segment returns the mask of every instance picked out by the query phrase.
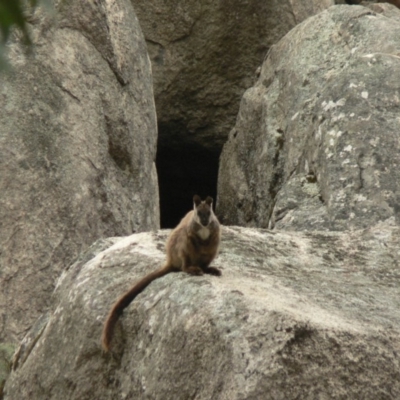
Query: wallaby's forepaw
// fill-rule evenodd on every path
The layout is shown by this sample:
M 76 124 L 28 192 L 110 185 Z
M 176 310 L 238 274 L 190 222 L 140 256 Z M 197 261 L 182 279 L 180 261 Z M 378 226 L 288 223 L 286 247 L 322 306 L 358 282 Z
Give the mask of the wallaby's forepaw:
M 186 267 L 185 272 L 186 272 L 192 275 L 196 275 L 198 276 L 203 275 L 203 270 L 200 268 L 195 266 L 191 266 L 187 268 Z
M 222 275 L 221 271 L 217 268 L 213 267 L 208 267 L 204 269 L 204 272 L 208 274 L 210 274 L 216 276 L 220 276 Z

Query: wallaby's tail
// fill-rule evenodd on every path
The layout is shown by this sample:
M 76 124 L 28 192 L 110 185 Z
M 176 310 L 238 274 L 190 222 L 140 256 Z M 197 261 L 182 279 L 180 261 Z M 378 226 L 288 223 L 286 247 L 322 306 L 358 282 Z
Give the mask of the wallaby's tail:
M 109 351 L 111 341 L 113 334 L 115 326 L 119 318 L 123 311 L 135 298 L 139 294 L 154 280 L 172 272 L 172 269 L 167 266 L 162 268 L 155 271 L 151 273 L 146 276 L 136 284 L 128 291 L 117 300 L 110 311 L 108 315 L 103 328 L 102 337 L 102 346 L 105 351 Z

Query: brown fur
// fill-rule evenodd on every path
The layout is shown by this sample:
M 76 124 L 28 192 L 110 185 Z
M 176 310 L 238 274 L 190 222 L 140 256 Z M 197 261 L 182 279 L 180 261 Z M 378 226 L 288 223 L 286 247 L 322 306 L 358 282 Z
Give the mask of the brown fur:
M 135 297 L 145 289 L 152 281 L 165 275 L 171 272 L 179 271 L 183 271 L 193 275 L 202 275 L 205 273 L 220 276 L 221 274 L 220 270 L 209 265 L 216 256 L 218 251 L 220 240 L 220 225 L 212 210 L 212 197 L 207 197 L 206 201 L 201 201 L 200 197 L 196 195 L 193 199 L 194 201 L 194 209 L 188 213 L 171 233 L 166 244 L 167 259 L 163 267 L 147 275 L 137 283 L 117 300 L 111 309 L 105 322 L 102 335 L 102 346 L 105 351 L 109 350 L 115 326 L 124 309 L 133 301 Z M 209 232 L 208 238 L 204 236 Z M 209 231 L 205 232 L 206 227 Z

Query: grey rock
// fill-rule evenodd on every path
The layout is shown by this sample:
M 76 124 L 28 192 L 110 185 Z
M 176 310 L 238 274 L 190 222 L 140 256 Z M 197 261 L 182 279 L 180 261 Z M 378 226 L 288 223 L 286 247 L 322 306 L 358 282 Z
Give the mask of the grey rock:
M 398 399 L 400 395 L 400 299 L 398 295 L 400 227 L 381 222 L 372 228 L 351 232 L 277 232 L 251 228 L 223 227 L 221 253 L 213 264 L 224 272 L 222 277 L 194 277 L 183 273 L 171 274 L 154 282 L 126 309 L 117 326 L 111 353 L 103 354 L 100 345 L 102 324 L 112 303 L 140 277 L 161 265 L 164 258 L 163 249 L 167 232 L 140 233 L 115 241 L 114 245 L 92 257 L 96 251 L 91 250 L 86 264 L 75 264 L 63 274 L 54 293 L 49 320 L 29 353 L 13 371 L 5 386 L 5 400 L 44 399 L 48 400 L 135 399 L 248 399 Z
M 393 19 L 395 19 L 400 22 L 400 13 L 396 11 L 394 11 L 394 4 L 397 4 L 397 7 L 400 8 L 400 0 L 394 0 L 396 1 L 392 1 L 393 5 L 388 2 L 382 2 L 370 4 L 369 3 L 368 8 L 369 8 L 376 13 L 381 14 L 382 14 L 387 17 Z
M 364 0 L 366 1 L 361 1 L 360 4 L 366 6 L 371 7 L 371 9 L 374 9 L 375 8 L 377 3 L 380 3 L 380 5 L 384 4 L 384 6 L 382 7 L 386 8 L 388 4 L 390 4 L 397 7 L 398 8 L 400 8 L 400 0 Z M 355 0 L 354 3 L 356 2 Z
M 221 148 L 235 120 L 241 96 L 245 90 L 253 84 L 256 70 L 261 63 L 268 49 L 298 23 L 334 4 L 333 0 L 274 1 L 263 2 L 252 0 L 244 2 L 230 1 L 220 1 L 175 0 L 171 1 L 157 0 L 146 2 L 139 0 L 132 1 L 146 39 L 153 68 L 155 97 L 162 144 L 170 148 L 177 147 L 181 148 L 184 142 L 195 142 L 208 149 Z
M 243 95 L 236 124 L 222 153 L 219 173 L 217 213 L 225 224 L 300 230 L 333 230 L 358 229 L 374 225 L 377 221 L 392 220 L 400 222 L 400 145 L 398 134 L 400 127 L 399 112 L 400 36 L 399 10 L 390 5 L 391 13 L 377 14 L 367 7 L 342 5 L 332 7 L 298 25 L 273 47 L 263 64 L 258 82 Z
M 0 76 L 0 321 L 0 339 L 11 341 L 20 340 L 35 320 L 49 305 L 56 278 L 77 256 L 98 238 L 127 234 L 159 228 L 158 189 L 154 162 L 156 149 L 157 131 L 150 62 L 143 36 L 129 0 L 86 2 L 75 0 L 67 3 L 56 1 L 53 15 L 39 9 L 28 17 L 34 46 L 31 53 L 26 53 L 16 37 L 9 45 L 8 55 L 13 69 L 10 74 Z
M 3 391 L 6 380 L 10 373 L 11 372 L 12 358 L 16 346 L 11 343 L 2 343 L 0 346 L 0 399 L 4 398 L 3 397 Z

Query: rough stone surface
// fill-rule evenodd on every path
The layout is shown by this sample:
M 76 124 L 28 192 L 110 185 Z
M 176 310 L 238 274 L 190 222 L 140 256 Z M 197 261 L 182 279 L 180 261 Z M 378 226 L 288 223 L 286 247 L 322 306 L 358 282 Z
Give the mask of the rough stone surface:
M 398 20 L 396 21 L 400 22 L 400 13 L 396 11 L 393 11 L 393 7 L 391 4 L 387 3 L 382 3 L 376 4 L 378 3 L 372 3 L 374 4 L 369 4 L 368 7 L 369 8 L 373 11 L 378 14 L 382 14 L 387 17 L 393 19 Z M 398 7 L 399 9 L 400 7 L 400 0 L 399 0 Z
M 14 71 L 9 75 L 0 77 L 0 334 L 0 340 L 14 341 L 21 338 L 37 317 L 48 306 L 55 281 L 61 270 L 98 238 L 132 233 L 158 228 L 159 220 L 157 178 L 154 164 L 157 135 L 150 62 L 145 43 L 131 4 L 128 0 L 85 2 L 77 1 L 57 2 L 55 14 L 49 15 L 39 10 L 29 17 L 34 45 L 32 54 L 26 54 L 16 40 L 9 46 L 9 57 Z
M 399 8 L 400 8 L 400 0 L 336 0 L 336 4 L 348 4 L 353 5 L 357 4 L 365 6 L 369 6 L 373 5 L 377 3 L 382 3 L 391 4 Z
M 243 97 L 236 124 L 223 151 L 220 164 L 217 212 L 224 223 L 251 226 L 301 230 L 309 229 L 338 230 L 371 226 L 378 221 L 392 219 L 400 223 L 400 142 L 399 138 L 400 126 L 400 35 L 399 10 L 389 5 L 379 5 L 380 9 L 390 7 L 392 13 L 377 14 L 367 7 L 334 6 L 297 26 L 274 47 L 263 64 L 259 80 Z
M 4 398 L 3 397 L 3 391 L 6 379 L 7 379 L 11 371 L 12 359 L 13 354 L 16 346 L 12 344 L 8 344 L 4 343 L 0 345 L 0 399 Z
M 207 0 L 203 1 L 191 0 L 154 1 L 132 0 L 146 39 L 153 68 L 155 95 L 161 140 L 165 140 L 167 147 L 182 146 L 182 141 L 195 141 L 206 147 L 222 146 L 235 120 L 241 95 L 254 81 L 255 71 L 262 61 L 269 47 L 275 43 L 296 24 L 334 4 L 334 0 L 308 0 L 296 1 L 290 0 L 261 2 L 257 0 L 243 1 L 226 0 L 222 1 Z
M 400 242 L 400 227 L 382 223 L 372 228 L 353 232 L 277 232 L 250 228 L 224 227 L 221 251 L 214 264 L 223 271 L 222 277 L 195 277 L 182 273 L 171 274 L 152 283 L 126 310 L 117 326 L 111 354 L 103 354 L 100 345 L 102 324 L 113 301 L 147 272 L 161 266 L 166 232 L 140 233 L 121 239 L 110 239 L 111 247 L 99 253 L 107 243 L 99 243 L 62 275 L 52 299 L 53 306 L 47 322 L 29 342 L 36 343 L 19 356 L 19 362 L 5 385 L 5 400 L 46 399 L 62 400 L 143 399 L 177 400 L 198 399 L 254 400 L 263 399 L 400 399 L 400 298 L 398 294 Z

